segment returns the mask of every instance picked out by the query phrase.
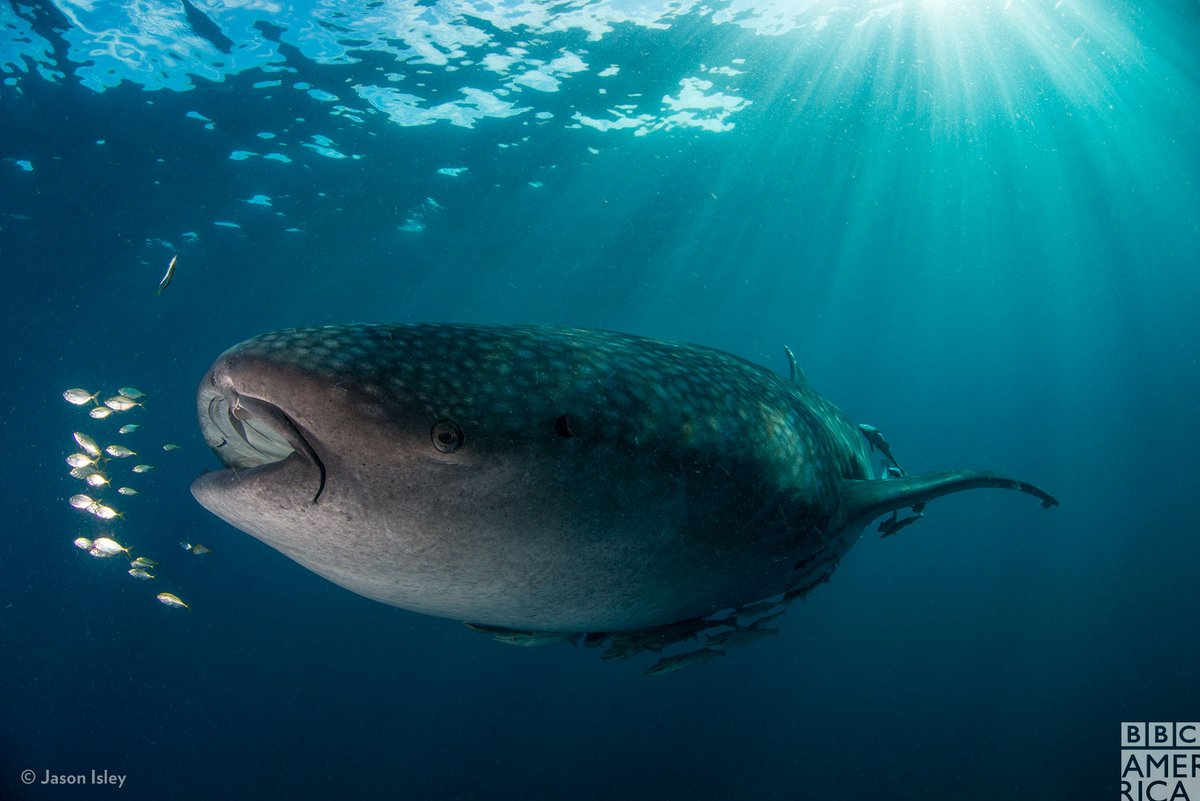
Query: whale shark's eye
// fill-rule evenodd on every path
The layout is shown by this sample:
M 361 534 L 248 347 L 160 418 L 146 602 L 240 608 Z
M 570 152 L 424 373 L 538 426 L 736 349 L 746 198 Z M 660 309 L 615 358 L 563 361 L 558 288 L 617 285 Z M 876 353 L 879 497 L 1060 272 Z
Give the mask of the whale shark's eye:
M 464 434 L 460 427 L 454 422 L 450 420 L 440 420 L 433 425 L 432 432 L 432 440 L 436 449 L 443 453 L 453 453 L 464 443 Z

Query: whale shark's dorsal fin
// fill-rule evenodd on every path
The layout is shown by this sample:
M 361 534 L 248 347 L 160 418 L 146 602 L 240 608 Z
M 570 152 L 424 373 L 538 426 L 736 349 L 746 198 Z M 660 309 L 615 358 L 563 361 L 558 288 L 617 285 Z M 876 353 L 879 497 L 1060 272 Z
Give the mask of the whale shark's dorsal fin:
M 793 352 L 788 346 L 784 346 L 785 353 L 788 359 L 790 368 L 790 379 L 792 383 L 801 386 L 808 386 L 808 381 Z
M 964 490 L 983 488 L 993 488 L 1013 490 L 1032 495 L 1041 499 L 1043 508 L 1059 506 L 1058 500 L 1037 486 L 1003 475 L 989 472 L 961 470 L 927 473 L 886 480 L 844 480 L 839 484 L 841 504 L 837 514 L 841 525 L 860 523 L 864 525 L 871 520 L 887 513 L 910 507 L 921 507 L 930 500 Z M 884 534 L 891 533 L 898 529 L 892 528 Z

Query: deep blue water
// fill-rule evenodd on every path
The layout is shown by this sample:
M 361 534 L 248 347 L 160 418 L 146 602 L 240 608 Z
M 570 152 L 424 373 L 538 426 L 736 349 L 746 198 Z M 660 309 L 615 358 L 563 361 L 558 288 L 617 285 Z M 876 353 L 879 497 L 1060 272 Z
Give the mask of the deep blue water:
M 1200 10 L 1194 2 L 820 3 L 295 3 L 286 10 L 229 8 L 220 3 L 0 3 L 0 258 L 5 378 L 0 417 L 5 464 L 0 568 L 0 796 L 160 798 L 868 798 L 1117 799 L 1120 721 L 1196 720 L 1200 531 L 1194 503 L 1200 441 Z M 649 657 L 613 664 L 580 647 L 508 648 L 452 622 L 385 607 L 329 583 L 207 513 L 190 498 L 189 480 L 217 464 L 196 428 L 194 388 L 212 360 L 232 343 L 275 328 L 363 321 L 535 322 L 610 329 L 712 345 L 786 372 L 782 345 L 792 345 L 814 385 L 855 419 L 882 427 L 910 471 L 980 466 L 1046 485 L 1063 503 L 1049 513 L 1015 493 L 967 493 L 931 503 L 925 520 L 892 539 L 866 534 L 829 582 L 787 614 L 778 637 L 664 679 L 644 676 Z M 103 495 L 127 514 L 110 530 L 162 564 L 155 588 L 126 577 L 124 561 L 91 559 L 71 542 L 101 529 L 66 502 L 82 485 L 65 474 L 77 429 L 131 445 L 157 468 L 128 480 L 139 496 Z M 146 407 L 96 422 L 60 398 L 67 387 L 113 390 L 132 383 L 148 394 Z M 24 786 L 23 771 L 125 774 L 124 788 Z M 177 277 L 159 298 L 153 293 L 171 255 L 179 254 Z M 153 602 L 167 588 L 192 605 L 180 611 Z M 205 558 L 182 552 L 179 540 L 211 546 Z

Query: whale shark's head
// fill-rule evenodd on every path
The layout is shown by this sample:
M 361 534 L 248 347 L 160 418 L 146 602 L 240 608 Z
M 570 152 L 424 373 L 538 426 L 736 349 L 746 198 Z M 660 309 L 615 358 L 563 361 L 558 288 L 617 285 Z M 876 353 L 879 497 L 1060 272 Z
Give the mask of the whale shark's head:
M 412 433 L 421 416 L 415 412 L 411 388 L 395 380 L 402 364 L 384 343 L 373 341 L 369 327 L 358 331 L 343 329 L 288 330 L 261 336 L 230 349 L 214 363 L 202 381 L 198 393 L 198 411 L 202 434 L 229 471 L 201 476 L 194 489 L 202 503 L 215 502 L 229 480 L 291 494 L 306 504 L 319 504 L 332 466 L 340 483 L 351 477 L 353 457 L 364 458 L 383 449 L 392 463 L 400 460 L 410 451 L 436 450 L 433 440 L 409 441 L 405 434 Z M 409 352 L 413 362 L 423 354 Z M 386 353 L 392 361 L 382 363 Z M 439 454 L 453 451 L 443 447 Z M 421 395 L 431 390 L 421 387 Z
M 484 411 L 477 404 L 512 393 L 482 371 L 471 377 L 462 376 L 463 351 L 475 349 L 467 330 L 454 337 L 426 336 L 406 326 L 348 326 L 280 331 L 246 341 L 222 354 L 203 378 L 197 396 L 201 432 L 227 469 L 205 473 L 193 482 L 192 493 L 205 508 L 328 578 L 369 596 L 396 603 L 412 592 L 395 586 L 387 563 L 430 549 L 430 532 L 447 532 L 446 522 L 471 519 L 496 483 L 511 485 L 536 457 L 533 439 L 554 439 L 553 422 L 519 431 L 515 415 L 483 426 Z

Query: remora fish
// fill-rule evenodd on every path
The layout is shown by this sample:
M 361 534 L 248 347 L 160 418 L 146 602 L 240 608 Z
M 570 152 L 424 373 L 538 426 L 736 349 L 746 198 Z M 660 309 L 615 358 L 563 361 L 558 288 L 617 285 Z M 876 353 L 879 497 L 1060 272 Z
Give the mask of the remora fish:
M 284 330 L 242 342 L 219 357 L 198 387 L 198 414 L 205 439 L 228 468 L 198 476 L 191 490 L 202 506 L 330 580 L 370 598 L 419 612 L 526 631 L 634 631 L 698 618 L 782 593 L 804 575 L 794 565 L 841 558 L 872 519 L 961 490 L 989 487 L 1018 490 L 1056 506 L 1056 499 L 1031 484 L 987 472 L 951 471 L 872 481 L 869 446 L 855 425 L 797 376 L 792 381 L 719 350 L 614 333 L 550 327 L 416 324 L 343 326 Z

